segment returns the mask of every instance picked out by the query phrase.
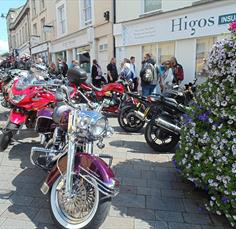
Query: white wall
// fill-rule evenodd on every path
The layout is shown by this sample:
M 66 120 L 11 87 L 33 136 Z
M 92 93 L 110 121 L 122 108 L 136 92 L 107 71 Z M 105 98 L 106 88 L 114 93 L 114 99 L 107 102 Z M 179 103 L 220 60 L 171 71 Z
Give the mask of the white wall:
M 164 11 L 168 11 L 177 9 L 182 8 L 189 6 L 191 6 L 193 2 L 196 2 L 200 0 L 162 0 L 162 10 Z
M 186 83 L 191 82 L 193 81 L 195 74 L 196 55 L 196 39 L 188 39 L 186 40 L 180 40 L 176 41 L 175 51 L 175 55 L 179 63 L 183 66 L 184 70 L 184 79 L 183 83 L 186 82 Z

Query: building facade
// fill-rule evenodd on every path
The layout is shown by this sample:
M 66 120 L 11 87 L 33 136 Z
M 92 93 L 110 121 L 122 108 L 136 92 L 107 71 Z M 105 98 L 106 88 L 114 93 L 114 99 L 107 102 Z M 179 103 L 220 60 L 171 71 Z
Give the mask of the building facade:
M 117 59 L 121 60 L 125 57 L 136 56 L 138 72 L 141 67 L 141 62 L 145 53 L 151 53 L 156 62 L 159 64 L 175 55 L 179 63 L 183 66 L 185 74 L 185 82 L 192 81 L 195 76 L 201 76 L 205 58 L 207 58 L 209 52 L 214 42 L 225 37 L 229 34 L 227 29 L 230 22 L 236 19 L 236 3 L 234 0 L 222 1 L 182 1 L 176 5 L 171 1 L 159 0 L 155 1 L 147 0 L 140 0 L 140 4 L 134 4 L 134 1 L 126 1 L 131 6 L 124 8 L 124 1 L 117 1 L 116 11 L 117 21 L 114 27 L 115 45 L 116 49 Z M 129 8 L 135 9 L 128 12 Z
M 72 1 L 64 0 L 57 0 L 55 3 L 55 18 L 56 20 L 54 25 L 55 37 L 51 44 L 50 49 L 52 56 L 52 61 L 56 62 L 58 57 L 65 60 L 69 66 L 73 59 L 78 60 L 81 67 L 85 69 L 88 73 L 90 72 L 92 60 L 97 59 L 102 68 L 103 71 L 106 72 L 106 66 L 113 55 L 113 35 L 112 31 L 113 27 L 113 1 L 107 0 L 76 0 Z
M 43 59 L 44 62 L 48 64 L 51 60 L 51 56 L 49 51 L 51 43 L 51 40 L 53 40 L 55 35 L 53 28 L 54 23 L 55 19 L 55 9 L 54 11 L 55 6 L 54 1 L 44 0 L 29 0 L 29 3 L 31 11 L 31 32 L 32 30 L 31 39 L 31 52 L 33 59 L 35 59 L 39 57 Z
M 27 3 L 23 6 L 19 8 L 15 9 L 10 9 L 7 15 L 7 22 L 8 34 L 9 50 L 12 54 L 13 51 L 16 55 L 22 56 L 26 54 L 30 55 L 30 36 L 31 32 L 30 27 L 30 10 L 29 3 L 27 0 Z

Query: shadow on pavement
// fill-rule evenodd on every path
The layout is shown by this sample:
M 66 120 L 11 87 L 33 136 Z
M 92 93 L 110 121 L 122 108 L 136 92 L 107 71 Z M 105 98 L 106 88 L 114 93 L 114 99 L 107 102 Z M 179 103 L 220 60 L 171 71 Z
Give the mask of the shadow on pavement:
M 53 222 L 50 216 L 48 196 L 43 195 L 40 190 L 42 184 L 47 175 L 45 171 L 32 165 L 30 161 L 30 155 L 31 147 L 40 145 L 37 143 L 34 140 L 30 143 L 22 143 L 14 145 L 9 152 L 8 159 L 9 164 L 20 161 L 20 169 L 18 165 L 17 167 L 22 171 L 19 174 L 12 176 L 12 184 L 15 188 L 15 191 L 7 190 L 3 193 L 0 194 L 0 199 L 6 200 L 9 206 L 6 210 L 0 217 L 7 218 L 5 227 L 9 227 L 8 218 L 16 224 L 23 222 L 25 223 L 21 225 L 16 225 L 20 228 L 28 229 L 29 228 L 42 228 L 46 229 L 56 228 L 53 224 Z M 12 171 L 16 168 L 12 167 Z
M 135 224 L 135 228 L 179 228 L 184 229 L 193 227 L 194 228 L 201 228 L 200 224 L 210 228 L 214 228 L 219 225 L 224 226 L 221 228 L 228 228 L 228 221 L 223 217 L 209 214 L 205 209 L 204 204 L 209 197 L 205 191 L 197 189 L 192 183 L 183 180 L 177 173 L 173 167 L 171 162 L 155 162 L 139 159 L 133 159 L 120 162 L 112 167 L 121 183 L 120 192 L 114 199 L 112 203 L 112 210 L 109 216 L 114 216 L 134 218 Z

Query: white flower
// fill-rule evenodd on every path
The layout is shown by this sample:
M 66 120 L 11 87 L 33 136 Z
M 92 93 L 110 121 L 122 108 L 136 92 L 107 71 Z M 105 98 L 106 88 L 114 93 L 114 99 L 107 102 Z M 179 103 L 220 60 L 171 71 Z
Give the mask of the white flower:
M 221 215 L 221 212 L 217 210 L 216 213 L 217 215 Z

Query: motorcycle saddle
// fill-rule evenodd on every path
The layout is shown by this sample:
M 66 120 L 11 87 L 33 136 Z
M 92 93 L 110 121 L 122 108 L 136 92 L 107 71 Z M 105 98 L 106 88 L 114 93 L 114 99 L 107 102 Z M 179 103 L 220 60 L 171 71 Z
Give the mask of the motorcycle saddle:
M 56 106 L 53 112 L 52 118 L 55 123 L 59 124 L 62 116 L 63 114 L 63 113 L 71 111 L 72 109 L 71 107 L 63 103 L 59 103 L 57 107 Z

